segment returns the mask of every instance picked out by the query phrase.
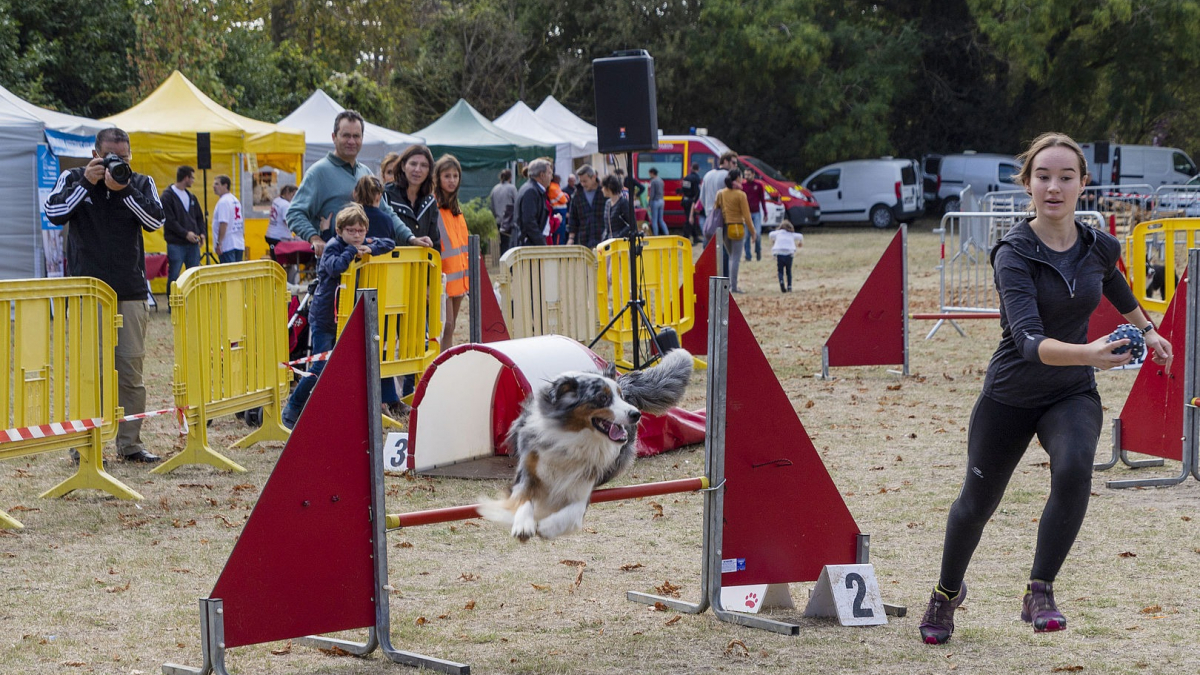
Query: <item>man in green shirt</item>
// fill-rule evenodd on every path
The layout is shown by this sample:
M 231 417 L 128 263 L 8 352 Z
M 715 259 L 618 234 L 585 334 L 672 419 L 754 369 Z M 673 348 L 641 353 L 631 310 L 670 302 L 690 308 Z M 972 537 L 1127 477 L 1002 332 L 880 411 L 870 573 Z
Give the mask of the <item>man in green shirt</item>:
M 351 200 L 354 187 L 360 178 L 372 173 L 366 165 L 356 161 L 361 148 L 365 123 L 360 114 L 352 110 L 345 110 L 337 115 L 333 135 L 334 151 L 310 167 L 293 199 L 286 218 L 289 229 L 299 237 L 310 242 L 317 257 L 322 256 L 327 236 L 333 236 L 332 216 Z M 416 237 L 385 202 L 380 207 L 392 219 L 396 242 L 410 245 L 433 246 L 427 237 Z

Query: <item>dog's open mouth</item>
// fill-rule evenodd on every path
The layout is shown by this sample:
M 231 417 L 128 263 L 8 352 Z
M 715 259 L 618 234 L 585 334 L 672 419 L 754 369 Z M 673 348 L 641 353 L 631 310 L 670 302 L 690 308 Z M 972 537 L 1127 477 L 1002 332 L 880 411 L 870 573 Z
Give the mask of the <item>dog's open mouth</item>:
M 615 442 L 623 442 L 627 439 L 628 435 L 624 427 L 609 420 L 597 417 L 592 420 L 593 426 L 599 431 L 604 434 L 611 440 Z

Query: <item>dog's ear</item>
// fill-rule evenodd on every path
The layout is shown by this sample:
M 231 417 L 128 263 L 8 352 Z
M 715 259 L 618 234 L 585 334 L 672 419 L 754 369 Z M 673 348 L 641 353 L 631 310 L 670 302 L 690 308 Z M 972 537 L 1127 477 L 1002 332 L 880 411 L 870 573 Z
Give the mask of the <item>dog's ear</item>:
M 618 376 L 618 372 L 615 363 L 607 363 L 602 373 L 603 376 L 611 379 L 616 380 Z
M 565 397 L 578 392 L 579 386 L 578 380 L 572 376 L 563 376 L 554 381 L 546 390 L 545 396 L 549 403 L 555 403 L 562 400 Z

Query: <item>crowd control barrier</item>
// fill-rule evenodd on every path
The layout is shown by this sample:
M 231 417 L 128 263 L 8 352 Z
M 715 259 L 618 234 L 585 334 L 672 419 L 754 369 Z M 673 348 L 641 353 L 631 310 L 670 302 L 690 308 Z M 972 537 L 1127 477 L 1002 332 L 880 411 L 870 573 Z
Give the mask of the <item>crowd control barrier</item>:
M 226 674 L 226 649 L 298 637 L 303 644 L 364 655 L 378 649 L 392 661 L 445 673 L 470 673 L 469 665 L 395 649 L 391 641 L 389 598 L 403 579 L 388 580 L 387 527 L 407 527 L 475 517 L 473 506 L 388 516 L 382 462 L 379 379 L 374 293 L 365 290 L 331 356 L 324 376 L 320 379 L 210 596 L 200 600 L 202 667 L 163 665 L 165 675 Z M 857 526 L 743 316 L 729 297 L 727 279 L 713 278 L 710 287 L 708 401 L 705 477 L 629 486 L 593 493 L 594 501 L 704 489 L 699 603 L 630 592 L 627 599 L 697 615 L 710 608 L 719 620 L 789 635 L 798 635 L 799 625 L 723 608 L 721 587 L 815 581 L 827 564 L 868 563 L 869 539 Z M 319 637 L 314 634 L 368 628 L 365 643 Z M 329 419 L 337 419 L 338 435 L 328 435 Z M 901 616 L 904 608 L 884 608 Z
M 81 457 L 74 475 L 44 493 L 40 497 L 58 497 L 80 488 L 100 489 L 122 499 L 142 500 L 142 496 L 107 473 L 103 466 L 102 451 L 104 443 L 116 435 L 117 419 L 124 413 L 118 405 L 114 352 L 121 320 L 114 291 L 100 280 L 85 277 L 0 281 L 0 310 L 8 321 L 0 334 L 0 406 L 6 413 L 7 430 L 0 441 L 0 460 L 75 448 Z M 21 528 L 23 524 L 0 510 L 0 528 Z
M 943 216 L 940 228 L 934 231 L 940 234 L 939 287 L 939 311 L 944 314 L 959 313 L 969 315 L 999 313 L 999 300 L 995 287 L 989 256 L 991 248 L 1006 235 L 1010 228 L 1026 218 L 1032 217 L 1032 213 L 979 211 L 981 212 L 950 212 Z M 1075 218 L 1101 230 L 1107 226 L 1103 214 L 1093 211 L 1076 211 Z M 947 320 L 962 335 L 964 331 L 951 319 L 938 319 L 927 336 L 932 337 Z
M 654 236 L 639 239 L 640 252 L 637 256 L 637 292 L 641 306 L 656 332 L 670 327 L 681 335 L 692 329 L 695 322 L 696 297 L 694 292 L 692 247 L 689 239 L 676 236 Z M 649 337 L 637 310 L 631 303 L 634 293 L 631 274 L 630 242 L 626 239 L 609 239 L 597 246 L 597 310 L 599 322 L 606 325 L 599 336 L 613 344 L 614 362 L 619 368 L 628 369 L 636 366 L 624 357 L 624 345 L 635 340 L 635 320 L 638 324 L 637 338 L 644 339 Z
M 1167 310 L 1176 288 L 1178 272 L 1186 262 L 1183 252 L 1196 246 L 1196 235 L 1200 228 L 1200 218 L 1169 218 L 1141 223 L 1134 227 L 1126 247 L 1127 264 L 1131 288 L 1142 306 L 1150 310 L 1161 313 Z M 1160 300 L 1151 299 L 1146 289 L 1150 280 L 1150 265 L 1154 262 L 1161 263 L 1165 276 L 1163 280 L 1163 292 Z
M 432 248 L 403 246 L 378 256 L 370 256 L 354 263 L 342 276 L 342 283 L 338 300 L 338 331 L 339 337 L 354 308 L 357 291 L 361 289 L 377 290 L 380 373 L 383 378 L 423 373 L 439 352 L 439 341 L 443 324 L 441 312 L 442 279 L 440 254 Z
M 272 261 L 250 261 L 190 268 L 174 283 L 170 299 L 174 337 L 175 366 L 173 390 L 176 404 L 188 426 L 185 449 L 152 470 L 161 475 L 188 464 L 208 464 L 219 469 L 242 472 L 246 469 L 209 446 L 207 423 L 212 419 L 259 407 L 263 409 L 262 425 L 231 446 L 242 449 L 264 441 L 285 441 L 289 433 L 279 420 L 293 376 L 285 364 L 289 359 L 287 312 L 289 300 L 284 269 Z
M 596 300 L 596 254 L 592 249 L 582 246 L 522 246 L 507 250 L 500 258 L 500 268 L 496 275 L 500 296 L 500 304 L 511 338 L 515 339 L 556 334 L 586 342 L 593 338 L 598 330 Z

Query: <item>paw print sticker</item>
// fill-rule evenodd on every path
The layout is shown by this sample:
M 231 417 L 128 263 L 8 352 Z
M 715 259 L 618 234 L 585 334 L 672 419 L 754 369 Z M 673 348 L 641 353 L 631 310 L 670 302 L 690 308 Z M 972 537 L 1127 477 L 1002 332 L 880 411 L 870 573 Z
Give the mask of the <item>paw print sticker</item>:
M 757 606 L 759 599 L 756 593 L 750 592 L 745 598 L 745 604 L 747 608 L 753 608 Z

